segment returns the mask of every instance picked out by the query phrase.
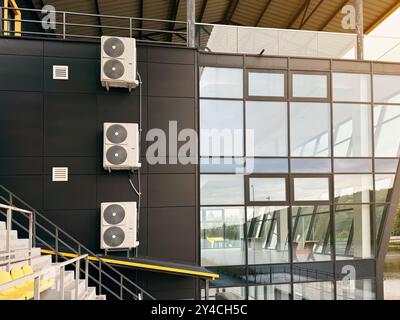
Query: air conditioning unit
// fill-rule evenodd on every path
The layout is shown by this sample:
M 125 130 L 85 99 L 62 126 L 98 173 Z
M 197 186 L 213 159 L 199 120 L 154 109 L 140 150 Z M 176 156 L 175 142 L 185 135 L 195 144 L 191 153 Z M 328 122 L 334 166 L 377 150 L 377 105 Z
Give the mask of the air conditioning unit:
M 139 161 L 139 128 L 138 124 L 132 123 L 104 123 L 104 136 L 103 159 L 103 165 L 104 169 L 109 171 L 114 170 L 132 170 L 132 171 L 141 167 L 141 163 Z
M 136 40 L 133 38 L 102 36 L 101 41 L 101 80 L 102 86 L 107 88 L 108 91 L 110 87 L 128 88 L 130 92 L 131 90 L 139 85 L 137 78 L 137 71 Z
M 110 250 L 111 249 L 129 249 L 137 247 L 139 243 L 137 240 L 137 211 L 136 202 L 106 202 L 101 204 L 101 237 L 100 241 L 102 249 Z

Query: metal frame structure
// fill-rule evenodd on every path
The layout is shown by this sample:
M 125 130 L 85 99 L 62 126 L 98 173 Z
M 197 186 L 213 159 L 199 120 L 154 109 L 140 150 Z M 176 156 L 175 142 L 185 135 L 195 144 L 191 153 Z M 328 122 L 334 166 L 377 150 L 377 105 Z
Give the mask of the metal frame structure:
M 53 223 L 47 218 L 0 184 L 0 190 L 1 194 L 6 194 L 6 196 L 0 195 L 0 200 L 8 204 L 0 206 L 0 215 L 8 217 L 8 225 L 7 229 L 11 230 L 12 223 L 20 229 L 28 233 L 32 243 L 29 247 L 40 245 L 55 252 L 55 262 L 59 262 L 59 259 L 67 260 L 68 258 L 61 254 L 62 249 L 66 249 L 71 252 L 80 256 L 86 254 L 96 259 L 92 261 L 88 260 L 88 265 L 92 270 L 88 270 L 88 279 L 97 285 L 99 294 L 106 293 L 112 297 L 121 300 L 137 299 L 147 298 L 145 299 L 156 300 L 153 296 L 115 268 L 101 257 L 95 254 L 63 230 Z M 10 211 L 10 207 L 24 215 L 29 215 L 31 221 L 28 228 L 20 221 L 13 220 Z M 106 281 L 112 283 L 118 287 L 113 288 L 104 283 Z M 16 204 L 28 209 L 20 209 L 15 207 Z M 5 208 L 8 212 L 1 211 Z M 85 271 L 80 265 L 80 270 Z M 8 256 L 10 259 L 10 252 Z
M 0 292 L 10 289 L 17 286 L 25 284 L 33 280 L 34 282 L 33 290 L 34 294 L 34 300 L 40 300 L 40 278 L 44 275 L 48 273 L 50 269 L 56 268 L 59 272 L 60 277 L 59 296 L 59 300 L 64 300 L 65 292 L 65 284 L 64 280 L 65 276 L 65 268 L 70 265 L 75 263 L 74 300 L 79 300 L 79 288 L 80 274 L 81 270 L 80 265 L 81 260 L 84 260 L 85 266 L 84 272 L 85 276 L 85 293 L 88 289 L 89 277 L 89 272 L 88 255 L 86 254 L 75 258 L 70 259 L 66 261 L 47 268 L 41 270 L 17 279 L 11 281 L 4 284 L 0 285 Z

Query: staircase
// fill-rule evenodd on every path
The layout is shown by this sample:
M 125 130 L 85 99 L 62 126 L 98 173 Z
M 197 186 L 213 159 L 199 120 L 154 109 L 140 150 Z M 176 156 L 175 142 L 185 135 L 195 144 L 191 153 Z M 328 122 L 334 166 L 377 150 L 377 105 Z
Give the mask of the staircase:
M 40 292 L 36 285 L 34 298 L 42 300 L 104 300 L 109 299 L 128 300 L 155 299 L 154 297 L 101 258 L 92 252 L 67 233 L 0 184 L 0 273 L 3 272 L 3 276 L 7 276 L 6 271 L 11 274 L 22 267 L 30 265 L 33 272 L 23 277 L 33 283 L 34 279 L 44 279 L 53 285 Z M 68 259 L 62 251 L 70 252 L 75 258 Z M 47 252 L 49 249 L 55 255 L 42 254 L 42 250 Z M 20 284 L 22 279 L 15 280 Z

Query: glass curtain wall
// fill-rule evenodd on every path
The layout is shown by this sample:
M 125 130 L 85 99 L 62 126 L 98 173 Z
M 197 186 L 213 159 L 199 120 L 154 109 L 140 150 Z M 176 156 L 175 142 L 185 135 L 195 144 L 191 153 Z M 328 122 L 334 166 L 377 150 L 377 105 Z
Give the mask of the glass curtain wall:
M 305 72 L 290 70 L 259 70 L 219 67 L 200 67 L 200 87 L 199 118 L 200 128 L 200 170 L 201 264 L 220 273 L 220 279 L 210 284 L 217 292 L 236 292 L 242 299 L 293 300 L 375 299 L 375 271 L 361 272 L 374 262 L 392 192 L 400 154 L 400 138 L 393 135 L 393 130 L 400 126 L 400 87 L 398 77 L 393 76 L 335 72 Z

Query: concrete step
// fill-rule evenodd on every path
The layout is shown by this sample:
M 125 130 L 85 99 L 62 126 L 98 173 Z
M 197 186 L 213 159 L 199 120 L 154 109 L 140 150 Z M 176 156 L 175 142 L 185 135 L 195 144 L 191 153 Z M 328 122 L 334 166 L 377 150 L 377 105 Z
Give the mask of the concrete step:
M 14 262 L 13 263 L 23 262 L 25 261 L 29 261 L 30 257 L 29 256 L 29 251 L 27 250 L 20 250 L 12 252 L 11 257 L 11 258 Z M 39 248 L 32 248 L 32 250 L 31 252 L 32 258 L 40 257 L 41 255 L 41 249 Z M 8 257 L 0 257 L 0 263 L 8 261 Z
M 65 300 L 75 300 L 75 280 L 69 284 L 65 286 L 65 291 L 64 296 Z M 81 279 L 79 280 L 78 289 L 78 299 L 81 300 L 83 299 L 86 291 L 85 288 L 85 281 Z
M 6 223 L 4 221 L 0 221 L 0 230 L 5 230 L 6 228 Z
M 59 300 L 60 296 L 60 279 L 59 268 L 54 267 L 49 273 L 44 276 L 48 279 L 54 279 L 56 283 L 53 287 L 48 290 L 45 291 L 47 292 L 42 293 L 41 298 L 43 300 Z M 75 276 L 74 275 L 74 271 L 68 271 L 70 270 L 66 271 L 65 270 L 64 279 L 64 286 L 71 286 L 72 283 L 74 283 Z
M 95 300 L 96 294 L 96 288 L 94 287 L 89 287 L 85 294 L 84 300 Z
M 96 295 L 94 300 L 106 300 L 106 295 Z
M 7 230 L 1 230 L 0 228 L 0 243 L 4 241 L 6 241 L 7 237 Z M 17 230 L 11 230 L 10 232 L 11 240 L 19 239 L 18 238 L 18 234 Z
M 11 240 L 10 247 L 11 251 L 24 249 L 28 249 L 29 247 L 29 239 L 14 239 L 16 240 Z M 0 241 L 0 252 L 6 251 L 6 241 L 4 240 L 2 241 Z
M 16 267 L 21 267 L 28 264 L 31 264 L 34 271 L 35 272 L 39 270 L 42 270 L 43 268 L 51 266 L 52 262 L 52 256 L 50 255 L 43 255 L 41 256 L 33 257 L 31 261 L 31 259 L 27 259 L 19 262 L 13 263 L 11 264 L 11 268 Z M 2 266 L 0 269 L 2 271 L 6 271 L 6 266 Z

